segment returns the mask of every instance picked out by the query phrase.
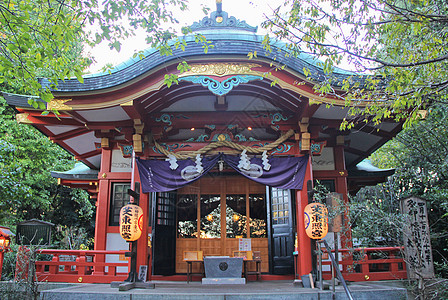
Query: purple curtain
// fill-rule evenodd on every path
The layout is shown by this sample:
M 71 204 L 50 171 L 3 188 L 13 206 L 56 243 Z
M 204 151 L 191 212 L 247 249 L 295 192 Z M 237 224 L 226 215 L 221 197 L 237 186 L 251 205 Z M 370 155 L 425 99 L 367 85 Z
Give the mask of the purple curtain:
M 308 161 L 308 156 L 298 157 L 270 157 L 269 160 L 271 167 L 269 171 L 264 170 L 261 158 L 254 157 L 250 159 L 250 170 L 238 169 L 240 157 L 221 154 L 216 156 L 206 157 L 202 159 L 203 172 L 197 172 L 195 161 L 191 160 L 181 160 L 177 161 L 179 167 L 175 170 L 170 169 L 170 163 L 164 160 L 144 160 L 137 158 L 137 165 L 140 177 L 143 192 L 163 192 L 175 190 L 185 186 L 197 180 L 210 171 L 217 162 L 221 158 L 231 167 L 244 176 L 261 184 L 277 188 L 286 189 L 302 189 Z
M 141 182 L 142 190 L 144 193 L 153 192 L 163 192 L 175 190 L 185 186 L 197 180 L 210 171 L 217 162 L 220 156 L 216 155 L 211 157 L 206 157 L 202 159 L 202 164 L 203 170 L 200 174 L 197 170 L 195 162 L 192 160 L 181 160 L 177 161 L 179 167 L 175 170 L 170 169 L 170 162 L 163 160 L 144 160 L 137 158 L 136 160 Z
M 277 188 L 286 189 L 296 189 L 301 190 L 302 188 L 307 166 L 308 156 L 296 157 L 270 157 L 269 160 L 271 167 L 269 171 L 264 170 L 261 158 L 250 158 L 250 170 L 238 169 L 240 157 L 238 156 L 223 155 L 224 161 L 232 168 L 242 175 L 261 184 Z

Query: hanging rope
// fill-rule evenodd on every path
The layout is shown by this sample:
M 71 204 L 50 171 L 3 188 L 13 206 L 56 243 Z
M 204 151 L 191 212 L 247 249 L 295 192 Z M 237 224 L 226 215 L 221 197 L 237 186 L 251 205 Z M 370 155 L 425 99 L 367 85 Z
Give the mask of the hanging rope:
M 211 143 L 204 147 L 196 151 L 192 152 L 188 154 L 184 154 L 171 152 L 159 144 L 155 140 L 154 142 L 155 146 L 160 152 L 166 156 L 171 155 L 177 159 L 182 160 L 196 157 L 197 154 L 204 154 L 211 150 L 221 147 L 226 147 L 241 151 L 246 150 L 246 152 L 253 154 L 260 154 L 265 151 L 269 151 L 275 148 L 293 135 L 295 130 L 291 129 L 275 141 L 262 147 L 256 148 L 251 147 L 238 144 L 234 142 L 228 141 L 219 141 Z

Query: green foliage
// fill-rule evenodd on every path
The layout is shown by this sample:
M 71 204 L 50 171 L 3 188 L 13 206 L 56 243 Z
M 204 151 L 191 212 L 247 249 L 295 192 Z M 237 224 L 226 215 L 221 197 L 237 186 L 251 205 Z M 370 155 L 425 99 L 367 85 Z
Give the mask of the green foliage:
M 394 138 L 371 156 L 371 160 L 379 167 L 396 169 L 395 175 L 391 177 L 387 185 L 372 188 L 368 195 L 365 188 L 358 196 L 360 203 L 371 203 L 372 210 L 379 214 L 387 212 L 391 216 L 399 209 L 398 200 L 413 195 L 428 200 L 428 213 L 435 269 L 438 274 L 446 278 L 448 274 L 448 183 L 448 159 L 448 113 L 446 105 L 436 104 L 431 107 L 428 118 L 406 128 Z
M 405 216 L 400 213 L 399 204 L 399 200 L 391 198 L 391 194 L 387 184 L 381 184 L 374 187 L 367 187 L 362 189 L 355 197 L 351 199 L 350 206 L 350 220 L 352 231 L 351 233 L 354 243 L 364 247 L 387 246 L 398 246 L 403 244 L 402 239 L 402 232 L 406 222 Z
M 52 98 L 48 88 L 42 88 L 38 80 L 38 75 L 45 75 L 53 85 L 60 79 L 68 77 L 81 77 L 82 71 L 89 61 L 79 56 L 79 41 L 83 39 L 83 35 L 81 25 L 84 17 L 69 6 L 74 2 L 27 0 L 9 0 L 0 3 L 0 84 L 10 85 L 19 93 L 38 95 L 43 99 L 47 101 Z
M 50 171 L 64 171 L 73 167 L 74 162 L 70 154 L 49 140 L 41 133 L 32 127 L 20 125 L 14 120 L 14 111 L 6 105 L 4 99 L 0 97 L 0 224 L 14 228 L 18 222 L 35 218 L 62 225 L 82 227 L 89 236 L 93 236 L 95 207 L 86 192 L 79 190 L 74 190 L 58 185 L 56 179 L 51 177 Z M 56 235 L 55 242 L 59 239 Z
M 180 23 L 174 16 L 175 8 L 183 11 L 187 8 L 185 0 L 157 0 L 145 1 L 141 0 L 121 1 L 108 0 L 104 1 L 92 0 L 82 1 L 76 0 L 64 1 L 52 0 L 48 1 L 34 0 L 8 0 L 0 4 L 0 85 L 12 86 L 15 91 L 22 94 L 37 95 L 46 102 L 52 99 L 51 89 L 57 88 L 58 81 L 74 77 L 83 83 L 82 74 L 86 66 L 90 64 L 90 59 L 83 58 L 82 51 L 82 46 L 85 41 L 92 46 L 107 40 L 110 47 L 119 51 L 121 47 L 121 41 L 135 34 L 136 30 L 145 31 L 147 43 L 165 55 L 172 55 L 172 47 L 180 47 L 185 50 L 185 41 L 178 39 L 174 41 L 174 46 L 168 43 L 176 37 L 176 31 L 169 25 Z M 198 35 L 197 42 L 202 43 L 205 53 L 212 46 L 204 37 Z M 46 77 L 50 82 L 49 86 L 42 87 L 37 77 Z M 30 99 L 30 104 L 45 110 L 44 103 L 38 104 L 34 99 Z
M 447 101 L 448 75 L 448 50 L 446 42 L 448 35 L 448 23 L 446 19 L 448 8 L 445 1 L 435 0 L 399 1 L 371 0 L 328 1 L 322 0 L 289 0 L 273 11 L 273 17 L 264 22 L 263 26 L 268 29 L 278 38 L 287 42 L 285 49 L 293 55 L 311 54 L 321 59 L 326 79 L 314 86 L 317 92 L 324 94 L 332 94 L 338 98 L 342 97 L 346 100 L 346 104 L 352 106 L 342 128 L 350 127 L 364 116 L 367 120 L 377 124 L 387 117 L 397 120 L 407 120 L 405 126 L 420 118 L 417 110 L 427 108 L 430 103 Z M 342 83 L 333 74 L 340 62 L 347 62 L 357 70 Z M 337 85 L 341 86 L 342 92 L 334 91 L 331 87 Z M 263 43 L 267 48 L 269 38 L 265 37 Z M 367 108 L 356 105 L 370 103 Z

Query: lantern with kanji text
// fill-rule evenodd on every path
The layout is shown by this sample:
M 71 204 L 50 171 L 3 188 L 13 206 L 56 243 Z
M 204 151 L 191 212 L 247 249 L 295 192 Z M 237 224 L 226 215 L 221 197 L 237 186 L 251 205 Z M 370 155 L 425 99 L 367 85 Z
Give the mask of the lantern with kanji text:
M 137 205 L 133 204 L 129 204 L 125 206 L 120 210 L 120 233 L 121 237 L 127 241 L 135 241 L 139 239 L 142 233 L 143 217 L 143 210 Z
M 6 252 L 12 251 L 11 250 L 10 246 L 11 238 L 15 236 L 16 235 L 12 233 L 8 227 L 0 226 L 0 276 L 2 272 L 4 254 Z
M 328 232 L 328 211 L 327 207 L 323 204 L 319 203 L 310 203 L 304 208 L 305 228 L 306 234 L 312 239 L 321 239 L 325 237 Z

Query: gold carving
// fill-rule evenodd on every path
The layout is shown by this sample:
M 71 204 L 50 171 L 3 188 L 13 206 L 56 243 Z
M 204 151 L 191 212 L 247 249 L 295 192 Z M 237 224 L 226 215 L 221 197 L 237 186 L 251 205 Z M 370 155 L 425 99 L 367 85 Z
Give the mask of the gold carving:
M 21 113 L 16 115 L 16 119 L 19 124 L 32 124 L 32 120 L 31 122 L 28 118 L 29 114 L 27 113 Z
M 134 152 L 139 153 L 143 152 L 143 151 L 142 134 L 134 134 L 133 137 L 133 148 Z
M 311 146 L 310 141 L 310 134 L 305 132 L 304 134 L 302 131 L 301 135 L 302 139 L 301 140 L 301 146 L 300 150 L 303 151 L 309 151 Z
M 133 100 L 131 100 L 125 103 L 119 104 L 122 106 L 133 106 L 134 105 Z
M 47 110 L 59 110 L 57 111 L 64 110 L 72 110 L 72 108 L 64 103 L 71 101 L 73 99 L 53 99 L 48 103 L 47 104 Z
M 110 144 L 109 143 L 109 138 L 105 137 L 102 137 L 101 140 L 101 147 L 104 148 L 109 148 Z
M 221 76 L 234 75 L 262 75 L 262 72 L 252 70 L 252 68 L 261 67 L 261 65 L 248 63 L 209 63 L 205 64 L 190 64 L 191 69 L 179 75 L 179 77 L 203 75 L 213 75 L 223 77 Z
M 226 139 L 225 135 L 221 134 L 218 136 L 218 141 L 222 142 L 226 140 Z

